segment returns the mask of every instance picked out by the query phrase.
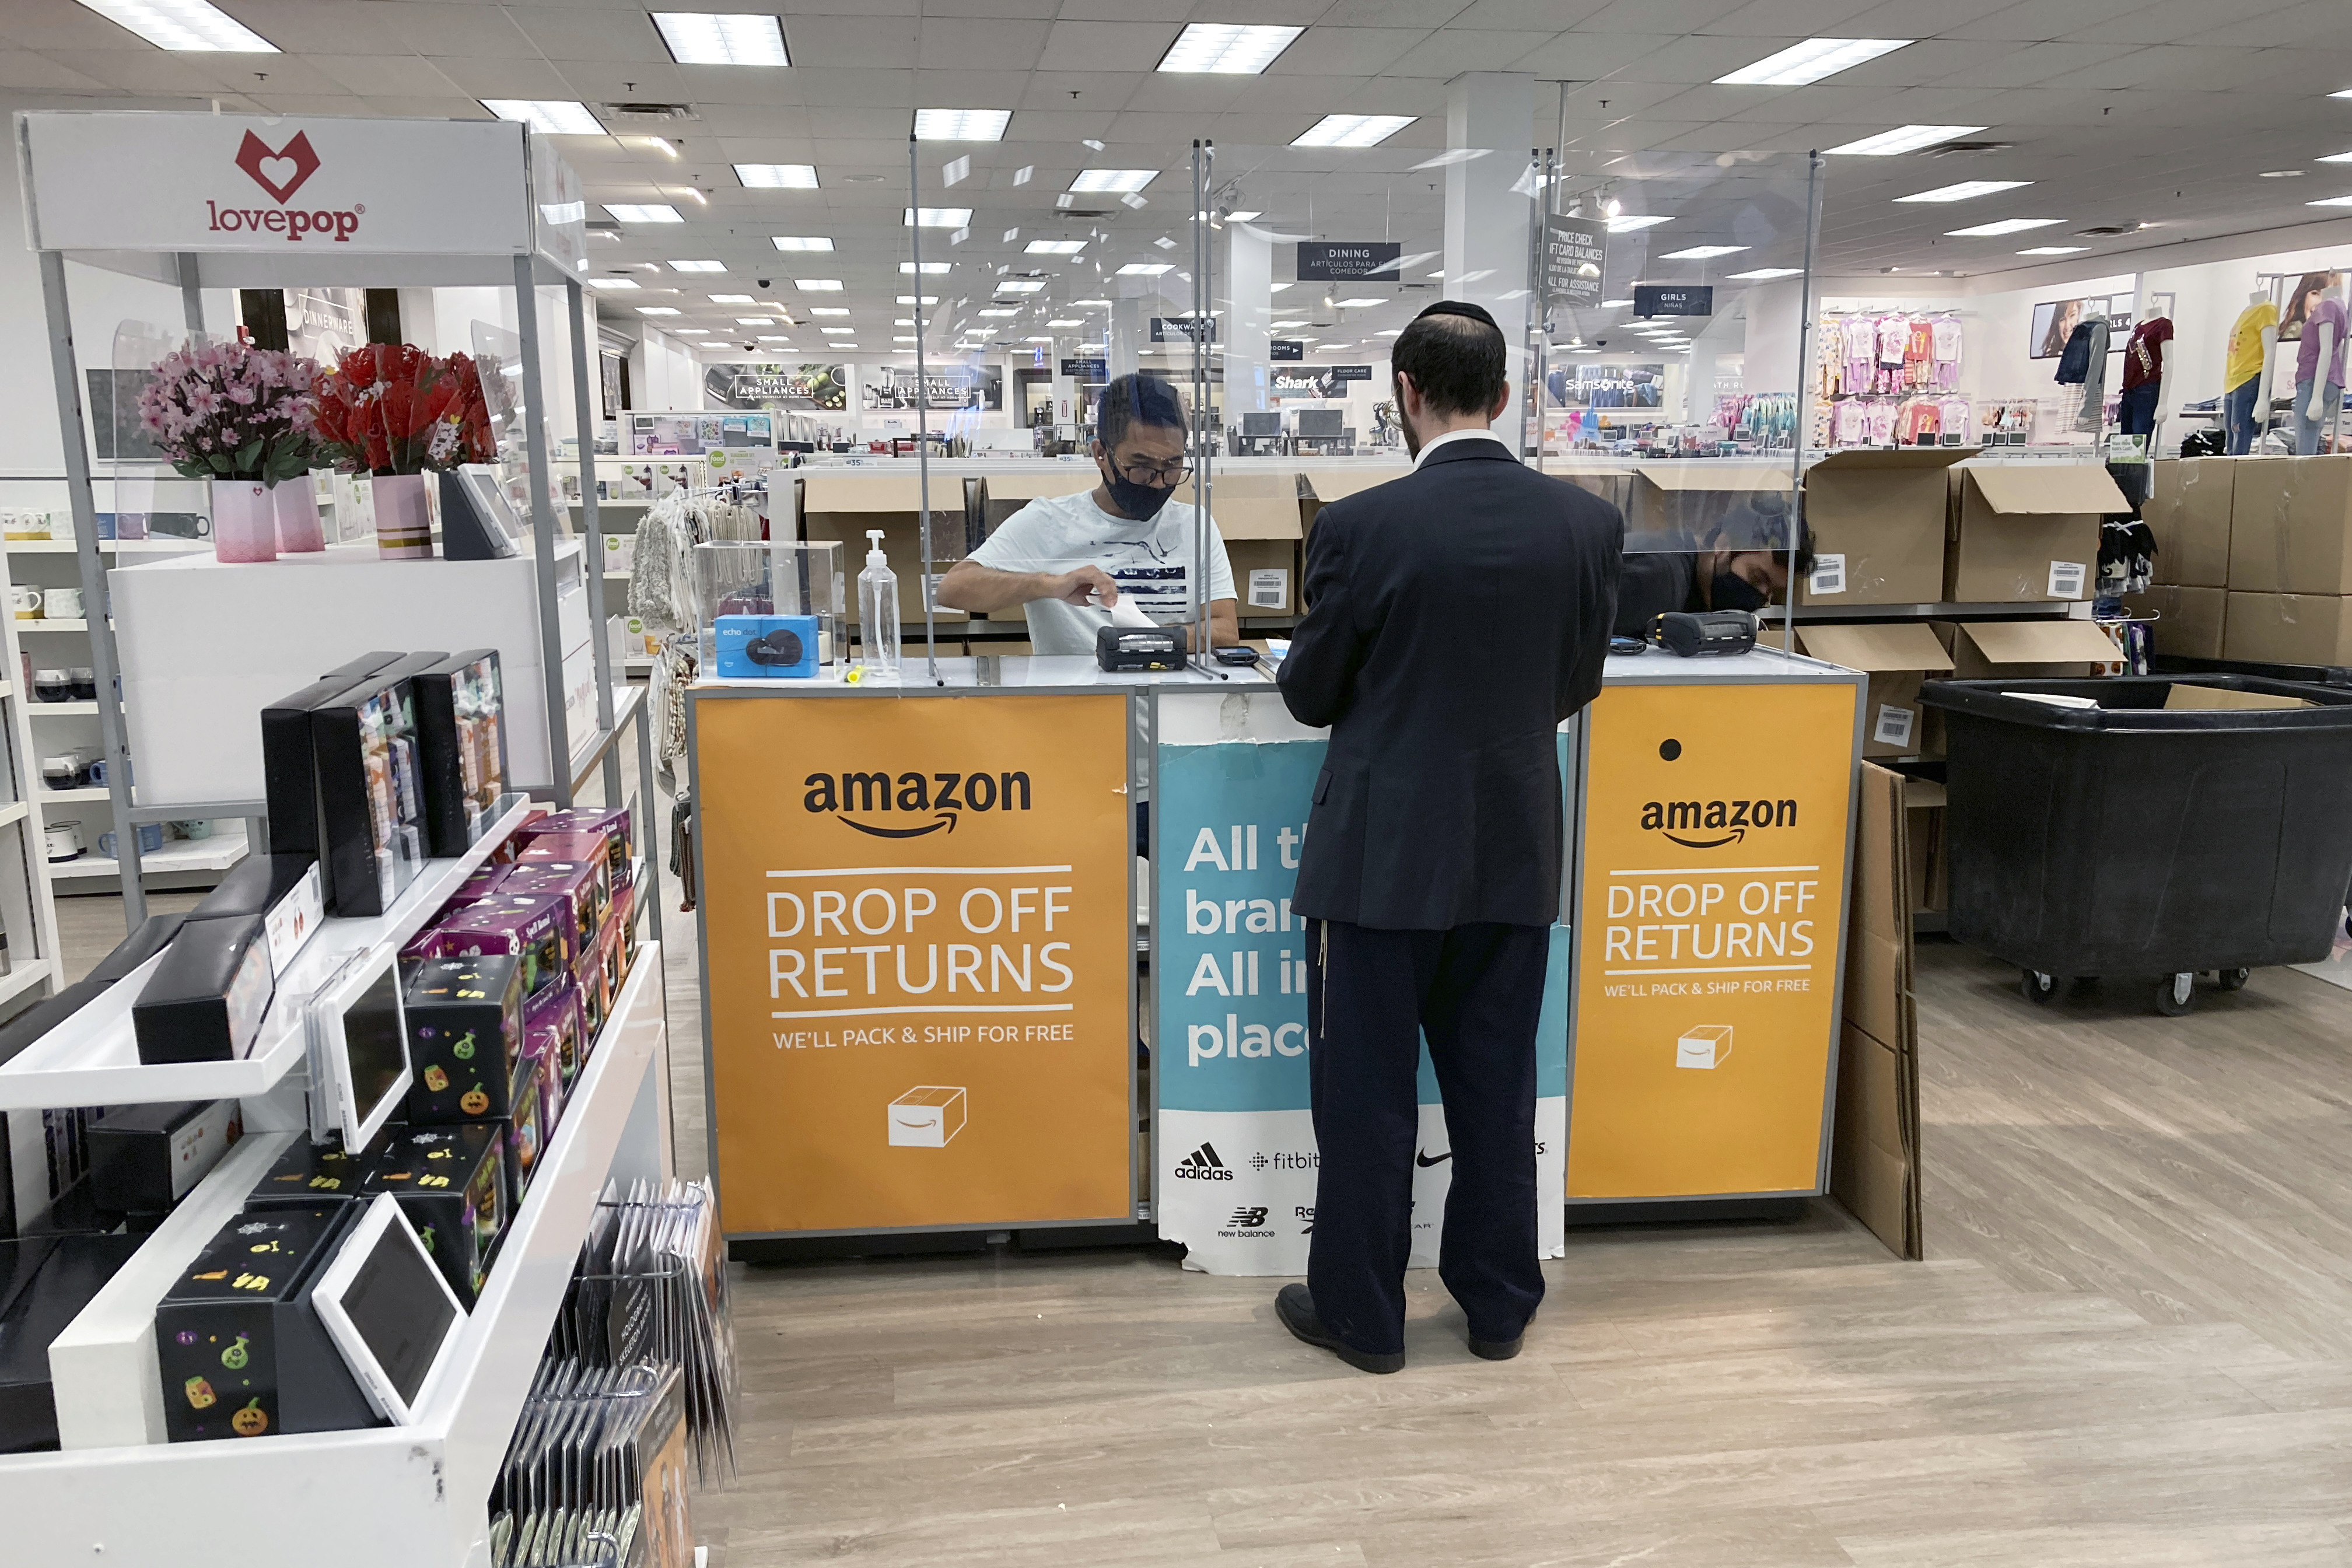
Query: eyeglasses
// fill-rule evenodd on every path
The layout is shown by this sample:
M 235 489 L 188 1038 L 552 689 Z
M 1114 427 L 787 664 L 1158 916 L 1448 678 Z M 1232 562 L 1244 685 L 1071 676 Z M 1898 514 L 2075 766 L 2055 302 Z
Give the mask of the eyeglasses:
M 1158 488 L 1171 488 L 1181 483 L 1190 477 L 1192 470 L 1182 460 L 1162 465 L 1139 464 L 1131 466 L 1119 464 L 1115 459 L 1111 465 L 1115 472 L 1130 482 Z

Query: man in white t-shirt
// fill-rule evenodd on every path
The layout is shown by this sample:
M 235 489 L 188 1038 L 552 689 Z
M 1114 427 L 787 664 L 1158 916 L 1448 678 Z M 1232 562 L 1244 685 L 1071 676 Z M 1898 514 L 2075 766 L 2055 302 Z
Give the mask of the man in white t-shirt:
M 1114 379 L 1105 389 L 1093 449 L 1103 481 L 1087 493 L 1034 500 L 1008 518 L 978 549 L 947 573 L 939 584 L 938 602 L 947 607 L 991 614 L 1021 605 L 1037 655 L 1093 655 L 1097 629 L 1112 620 L 1108 607 L 1125 596 L 1153 621 L 1173 626 L 1190 616 L 1196 548 L 1195 507 L 1172 499 L 1189 479 L 1186 418 L 1181 403 L 1168 384 L 1134 374 Z M 1212 647 L 1239 644 L 1235 592 L 1225 548 L 1212 519 L 1209 525 L 1208 574 Z

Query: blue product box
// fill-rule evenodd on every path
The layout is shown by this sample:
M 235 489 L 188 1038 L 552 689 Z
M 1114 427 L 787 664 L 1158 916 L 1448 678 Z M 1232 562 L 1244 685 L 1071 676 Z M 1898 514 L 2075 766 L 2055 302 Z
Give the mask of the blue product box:
M 818 671 L 818 618 L 813 616 L 719 616 L 714 622 L 716 675 L 721 679 L 814 679 Z

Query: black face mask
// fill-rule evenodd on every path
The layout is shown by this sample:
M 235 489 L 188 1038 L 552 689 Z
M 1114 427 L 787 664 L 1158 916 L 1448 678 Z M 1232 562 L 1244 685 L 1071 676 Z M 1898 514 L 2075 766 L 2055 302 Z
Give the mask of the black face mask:
M 1768 595 L 1728 568 L 1717 572 L 1712 578 L 1710 598 L 1712 607 L 1718 610 L 1732 609 L 1754 612 L 1767 606 Z
M 1106 472 L 1106 483 L 1115 505 L 1126 516 L 1138 521 L 1149 521 L 1155 518 L 1175 493 L 1175 487 L 1162 488 L 1130 481 L 1113 467 Z

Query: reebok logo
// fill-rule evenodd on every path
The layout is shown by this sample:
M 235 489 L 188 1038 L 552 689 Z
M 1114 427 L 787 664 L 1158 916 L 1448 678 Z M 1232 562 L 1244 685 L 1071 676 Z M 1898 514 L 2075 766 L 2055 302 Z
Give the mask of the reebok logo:
M 273 152 L 252 131 L 246 132 L 235 162 L 282 206 L 290 199 L 317 170 L 320 162 L 304 132 L 298 132 L 283 147 Z
M 1179 1180 L 1212 1181 L 1233 1181 L 1235 1173 L 1223 1163 L 1212 1144 L 1206 1142 L 1177 1163 L 1172 1174 Z
M 1649 802 L 1643 805 L 1640 824 L 1643 830 L 1658 832 L 1671 841 L 1686 847 L 1706 849 L 1742 841 L 1748 830 L 1797 826 L 1798 804 L 1794 799 L 1759 800 Z M 1700 838 L 1699 834 L 1716 835 Z
M 1031 809 L 1031 781 L 1026 772 L 981 773 L 903 773 L 895 776 L 878 772 L 812 773 L 804 777 L 803 810 L 813 814 L 832 813 L 845 826 L 868 836 L 904 839 L 955 829 L 961 814 Z M 849 813 L 931 815 L 931 820 L 916 826 L 884 826 L 854 818 Z

